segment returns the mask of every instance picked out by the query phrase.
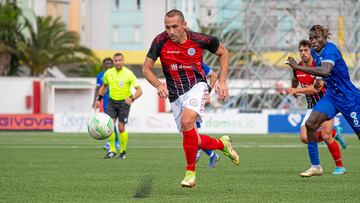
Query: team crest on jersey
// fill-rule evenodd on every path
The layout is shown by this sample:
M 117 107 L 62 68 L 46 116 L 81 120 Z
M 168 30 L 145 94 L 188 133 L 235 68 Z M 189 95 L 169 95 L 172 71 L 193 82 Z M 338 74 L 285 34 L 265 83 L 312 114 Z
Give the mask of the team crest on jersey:
M 187 52 L 189 53 L 187 54 L 191 56 L 195 55 L 196 51 L 194 48 L 189 48 Z
M 122 81 L 120 81 L 119 84 L 120 87 L 124 87 L 124 82 Z
M 191 98 L 190 103 L 192 106 L 197 106 L 198 105 L 198 101 L 196 99 L 192 99 Z

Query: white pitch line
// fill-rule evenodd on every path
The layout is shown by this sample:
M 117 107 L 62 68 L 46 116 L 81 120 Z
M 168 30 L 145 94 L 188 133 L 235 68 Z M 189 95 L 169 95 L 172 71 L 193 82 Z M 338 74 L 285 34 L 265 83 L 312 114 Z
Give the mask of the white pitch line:
M 5 145 L 1 146 L 0 144 L 0 149 L 89 149 L 100 148 L 102 147 L 94 146 L 90 146 L 64 145 L 56 145 L 52 146 L 40 145 Z M 306 148 L 306 145 L 300 144 L 290 144 L 288 145 L 233 145 L 233 148 L 262 148 L 266 149 L 267 148 L 272 149 L 277 148 L 281 149 L 292 148 Z M 180 145 L 171 145 L 173 146 L 167 145 L 132 145 L 134 146 L 130 146 L 127 148 L 142 149 L 167 149 L 178 148 L 182 148 L 182 146 Z M 351 146 L 351 148 L 360 148 L 360 146 Z M 326 146 L 320 146 L 322 148 Z

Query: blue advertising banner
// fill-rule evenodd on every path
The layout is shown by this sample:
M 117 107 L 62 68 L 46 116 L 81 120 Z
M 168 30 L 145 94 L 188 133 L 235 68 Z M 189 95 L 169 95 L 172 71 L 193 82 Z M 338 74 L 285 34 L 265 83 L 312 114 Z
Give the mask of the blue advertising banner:
M 304 115 L 294 113 L 296 114 L 275 115 L 269 115 L 269 119 L 268 132 L 271 133 L 299 133 L 300 131 L 300 126 Z M 352 129 L 345 119 L 344 119 L 342 115 L 337 115 L 334 119 L 334 126 L 341 126 L 343 129 L 343 133 L 345 133 L 349 134 L 354 133 Z

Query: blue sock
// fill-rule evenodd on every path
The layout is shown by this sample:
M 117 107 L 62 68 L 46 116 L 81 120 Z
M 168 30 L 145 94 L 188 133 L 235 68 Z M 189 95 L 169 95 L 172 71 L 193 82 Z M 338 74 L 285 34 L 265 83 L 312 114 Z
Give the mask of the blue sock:
M 212 150 L 202 150 L 210 157 L 212 157 L 214 154 Z
M 115 139 L 115 144 L 118 145 L 119 145 L 119 138 L 118 133 L 115 126 L 114 125 Z
M 308 142 L 308 151 L 311 163 L 311 164 L 317 166 L 315 165 L 320 165 L 319 155 L 318 150 L 318 142 Z

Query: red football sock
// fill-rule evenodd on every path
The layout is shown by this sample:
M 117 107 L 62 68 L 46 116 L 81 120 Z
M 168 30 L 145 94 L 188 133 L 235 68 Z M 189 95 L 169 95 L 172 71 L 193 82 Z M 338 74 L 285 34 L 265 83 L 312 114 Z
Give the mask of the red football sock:
M 333 143 L 328 144 L 328 147 L 329 151 L 331 154 L 335 162 L 337 167 L 343 167 L 341 156 L 340 150 L 338 145 L 336 141 L 331 142 Z
M 323 140 L 321 135 L 321 131 L 317 131 L 316 134 L 318 138 L 318 142 L 322 142 Z
M 316 134 L 318 137 L 318 142 L 322 142 L 323 140 L 321 136 L 321 131 L 317 131 Z M 336 135 L 336 130 L 333 129 L 332 132 L 332 137 L 335 137 Z
M 200 134 L 201 144 L 200 143 L 200 148 L 206 150 L 223 150 L 224 148 L 224 146 L 222 142 L 218 139 L 213 138 L 203 134 Z
M 333 129 L 332 132 L 332 137 L 335 137 L 336 135 L 336 130 Z
M 192 129 L 188 131 L 183 131 L 183 148 L 185 153 L 187 165 L 186 170 L 196 171 L 195 170 L 195 165 L 196 155 L 198 147 L 198 135 L 194 127 L 193 129 Z

